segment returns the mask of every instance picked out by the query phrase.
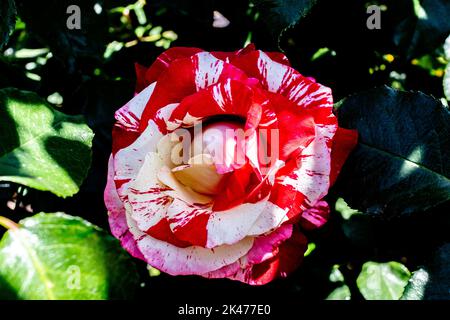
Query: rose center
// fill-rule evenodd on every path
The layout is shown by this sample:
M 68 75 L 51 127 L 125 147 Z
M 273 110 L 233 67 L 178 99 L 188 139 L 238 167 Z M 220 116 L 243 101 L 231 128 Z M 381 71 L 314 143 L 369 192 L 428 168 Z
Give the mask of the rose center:
M 194 130 L 194 137 L 192 140 L 190 148 L 190 158 L 187 164 L 173 168 L 172 171 L 175 176 L 181 183 L 197 192 L 208 195 L 217 195 L 221 191 L 224 179 L 226 178 L 228 172 L 232 171 L 231 165 L 235 159 L 238 138 L 236 138 L 242 130 L 242 125 L 232 122 L 216 122 L 206 126 L 200 130 Z

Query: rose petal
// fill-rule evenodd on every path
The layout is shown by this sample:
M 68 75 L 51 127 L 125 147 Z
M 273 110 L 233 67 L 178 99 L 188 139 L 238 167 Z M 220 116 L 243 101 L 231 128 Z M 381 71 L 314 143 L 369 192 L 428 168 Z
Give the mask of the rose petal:
M 159 109 L 169 104 L 180 102 L 184 98 L 198 91 L 225 79 L 247 79 L 244 73 L 234 66 L 216 58 L 209 53 L 201 52 L 190 57 L 175 60 L 158 79 L 154 93 L 148 103 L 142 117 L 140 130 L 144 131 L 148 120 L 154 118 Z
M 259 264 L 274 257 L 278 252 L 279 245 L 292 236 L 292 225 L 284 225 L 268 234 L 256 237 L 252 247 L 248 253 L 233 264 L 224 267 L 218 270 L 202 275 L 203 277 L 210 278 L 219 278 L 230 277 L 246 269 L 251 269 L 254 264 Z
M 341 169 L 348 157 L 351 152 L 357 144 L 358 140 L 358 131 L 341 128 L 339 127 L 337 130 L 333 140 L 333 143 L 331 151 L 331 164 L 330 183 L 331 187 L 335 182 L 339 174 Z
M 109 159 L 107 181 L 106 187 L 104 193 L 105 204 L 108 210 L 108 216 L 111 232 L 116 238 L 120 240 L 122 246 L 134 257 L 142 259 L 143 255 L 138 248 L 135 240 L 129 230 L 126 219 L 126 214 L 124 206 L 117 193 L 113 178 L 114 176 L 113 158 L 111 154 Z
M 307 209 L 302 212 L 300 220 L 300 224 L 304 230 L 312 230 L 321 227 L 328 221 L 330 210 L 327 202 L 323 201 L 319 201 L 314 207 Z
M 278 253 L 273 257 L 258 264 L 254 264 L 251 268 L 242 269 L 238 272 L 228 277 L 228 278 L 254 285 L 263 285 L 278 277 L 285 277 L 297 268 L 301 264 L 307 245 L 306 237 L 295 228 L 291 237 L 280 245 L 278 249 Z

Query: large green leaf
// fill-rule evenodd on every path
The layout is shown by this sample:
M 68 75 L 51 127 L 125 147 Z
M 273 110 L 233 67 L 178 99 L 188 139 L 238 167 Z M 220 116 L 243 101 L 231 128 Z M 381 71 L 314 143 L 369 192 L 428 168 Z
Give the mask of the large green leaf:
M 0 292 L 6 284 L 8 290 L 14 292 L 18 299 L 122 299 L 132 297 L 137 287 L 138 281 L 138 276 L 134 263 L 129 256 L 121 247 L 118 241 L 95 226 L 79 218 L 60 213 L 52 214 L 41 213 L 29 218 L 22 220 L 17 228 L 11 228 L 4 236 L 0 244 Z
M 2 0 L 0 3 L 0 49 L 6 44 L 9 38 L 11 31 L 14 29 L 16 16 L 16 9 L 15 4 L 13 0 Z
M 400 299 L 407 284 L 411 274 L 405 266 L 397 262 L 392 262 L 385 263 L 367 262 L 363 265 L 362 270 L 357 279 L 357 284 L 361 293 L 366 300 L 396 300 Z
M 450 245 L 449 243 L 442 246 L 436 251 L 432 260 L 425 266 L 414 272 L 408 284 L 402 297 L 403 300 L 450 300 Z
M 9 88 L 0 90 L 0 180 L 16 182 L 39 190 L 50 191 L 59 196 L 66 197 L 77 193 L 81 184 L 87 173 L 91 160 L 91 147 L 93 134 L 81 116 L 68 116 L 54 109 L 34 93 Z
M 261 17 L 268 25 L 277 37 L 286 29 L 298 23 L 298 21 L 308 13 L 317 1 L 318 0 L 252 0 L 261 12 Z
M 344 197 L 351 207 L 377 216 L 388 217 L 422 211 L 450 200 L 450 112 L 437 100 L 422 93 L 401 92 L 387 87 L 382 87 L 348 97 L 336 105 L 340 126 L 347 128 L 358 129 L 360 141 L 346 163 L 341 173 L 335 190 Z

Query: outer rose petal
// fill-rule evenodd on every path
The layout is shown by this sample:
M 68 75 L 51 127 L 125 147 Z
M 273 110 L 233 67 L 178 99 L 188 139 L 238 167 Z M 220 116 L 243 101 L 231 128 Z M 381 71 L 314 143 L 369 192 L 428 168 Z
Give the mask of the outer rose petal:
M 209 53 L 201 52 L 189 58 L 178 59 L 174 61 L 162 75 L 158 79 L 154 93 L 148 103 L 143 114 L 140 129 L 142 132 L 146 127 L 147 121 L 154 118 L 159 109 L 169 104 L 180 102 L 184 98 L 198 91 L 225 79 L 233 79 L 244 80 L 248 78 L 243 72 L 234 66 L 216 58 Z
M 249 53 L 256 51 L 255 45 L 252 43 L 243 48 L 234 52 L 211 52 L 214 56 L 222 60 L 227 61 L 232 61 L 236 58 L 240 56 L 243 56 Z M 279 63 L 286 65 L 290 65 L 288 58 L 283 54 L 279 52 L 266 52 L 267 55 L 273 60 Z
M 124 206 L 117 193 L 113 178 L 114 174 L 113 169 L 113 159 L 110 155 L 108 166 L 107 184 L 104 193 L 105 204 L 108 210 L 109 218 L 109 222 L 112 234 L 121 241 L 122 246 L 134 257 L 142 259 L 144 258 L 137 246 L 136 242 L 129 230 L 126 219 L 126 214 Z
M 203 50 L 197 48 L 185 47 L 173 47 L 163 52 L 151 66 L 147 70 L 145 74 L 145 80 L 148 84 L 153 82 L 157 80 L 161 74 L 167 70 L 171 63 L 177 59 L 186 58 L 203 51 Z
M 264 261 L 261 263 L 253 265 L 252 268 L 242 269 L 238 272 L 228 277 L 228 278 L 254 285 L 263 285 L 273 280 L 278 277 L 285 277 L 297 268 L 302 262 L 304 253 L 307 247 L 307 241 L 305 236 L 296 229 L 294 229 L 291 237 L 280 245 L 278 249 L 278 254 L 269 259 Z
M 301 215 L 300 224 L 304 230 L 310 230 L 318 228 L 323 226 L 327 221 L 329 217 L 330 210 L 327 202 L 323 201 L 319 201 L 315 207 L 305 210 Z
M 354 148 L 357 144 L 358 138 L 358 134 L 357 130 L 352 130 L 341 128 L 339 126 L 333 140 L 333 145 L 331 151 L 331 164 L 330 183 L 331 187 L 334 184 L 341 169 L 348 157 L 350 153 Z
M 141 232 L 136 226 L 127 213 L 127 222 L 139 249 L 142 253 L 145 260 L 152 266 L 162 271 L 172 275 L 199 275 L 216 270 L 233 263 L 246 254 L 251 249 L 253 242 L 253 238 L 246 238 L 236 244 L 230 245 L 224 245 L 211 249 L 195 246 L 180 248 L 166 242 L 158 240 Z
M 120 109 L 116 111 L 115 115 L 116 123 L 113 128 L 113 142 L 112 153 L 114 154 L 118 151 L 129 146 L 131 144 L 138 138 L 139 134 L 138 130 L 140 125 L 140 119 L 146 104 L 153 92 L 155 87 L 155 83 L 145 88 L 139 95 L 137 95 Z
M 215 271 L 203 275 L 204 277 L 211 278 L 215 278 L 232 277 L 236 274 L 242 272 L 246 269 L 251 269 L 255 264 L 259 264 L 274 257 L 278 252 L 279 245 L 291 237 L 293 228 L 292 225 L 284 225 L 271 233 L 257 237 L 256 237 L 252 247 L 246 255 L 234 263 Z
M 303 108 L 329 108 L 331 113 L 333 105 L 332 95 L 330 89 L 317 83 L 312 79 L 303 76 L 291 67 L 284 65 L 273 60 L 265 53 L 261 51 L 255 51 L 237 58 L 232 63 L 246 73 L 250 77 L 254 77 L 261 81 L 265 88 L 271 92 L 275 93 L 279 93 L 286 97 L 290 100 Z
M 304 210 L 315 206 L 327 193 L 329 188 L 330 158 L 330 147 L 334 133 L 335 127 L 331 126 L 316 126 L 316 136 L 313 141 L 285 166 L 287 167 L 281 169 L 275 181 L 271 196 L 271 201 L 288 210 L 288 218 L 293 219 Z

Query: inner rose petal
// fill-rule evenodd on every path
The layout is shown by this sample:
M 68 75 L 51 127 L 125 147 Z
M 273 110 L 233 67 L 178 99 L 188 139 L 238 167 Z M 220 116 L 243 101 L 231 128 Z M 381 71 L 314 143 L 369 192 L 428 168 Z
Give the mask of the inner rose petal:
M 199 132 L 196 131 L 191 145 L 191 154 L 194 157 L 201 154 L 206 154 L 210 155 L 219 174 L 224 174 L 232 171 L 236 168 L 242 167 L 245 163 L 245 155 L 244 151 L 245 135 L 244 126 L 237 122 L 228 122 L 223 121 L 219 122 L 214 122 L 206 126 Z
M 213 195 L 220 193 L 222 181 L 225 179 L 225 175 L 217 173 L 212 157 L 207 154 L 201 154 L 189 159 L 188 164 L 176 167 L 172 169 L 172 172 L 179 181 L 193 190 L 202 194 Z

